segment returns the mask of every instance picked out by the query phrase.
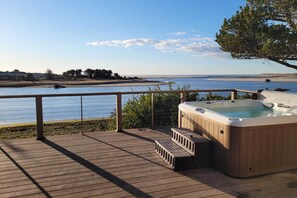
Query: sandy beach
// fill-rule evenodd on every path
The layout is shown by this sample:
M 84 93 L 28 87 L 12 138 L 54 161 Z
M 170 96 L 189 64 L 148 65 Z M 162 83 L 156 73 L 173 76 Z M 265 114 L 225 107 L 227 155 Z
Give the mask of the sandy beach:
M 54 87 L 55 84 L 61 85 L 67 87 L 91 86 L 102 86 L 100 87 L 107 86 L 155 86 L 159 85 L 166 84 L 165 82 L 155 81 L 150 81 L 139 79 L 137 80 L 82 80 L 62 81 L 52 81 L 48 80 L 34 81 L 8 81 L 6 80 L 0 81 L 0 87 L 44 87 L 49 88 Z
M 0 80 L 0 88 L 3 87 L 44 87 L 49 88 L 53 87 L 57 84 L 67 87 L 96 86 L 103 87 L 113 86 L 117 86 L 121 87 L 126 86 L 155 86 L 159 85 L 168 84 L 168 82 L 163 82 L 155 80 L 134 79 L 126 80 L 102 80 L 84 79 L 79 80 L 56 80 L 50 81 L 52 80 L 28 81 L 20 81 Z M 297 82 L 297 74 L 261 74 L 261 75 L 250 77 L 249 76 L 241 77 L 209 77 L 208 80 L 232 81 L 253 82 L 265 82 L 267 78 L 272 82 Z M 201 75 L 156 75 L 143 75 L 142 78 L 152 78 L 150 79 L 159 78 L 190 78 L 197 77 L 199 78 L 204 77 L 208 77 Z
M 162 78 L 202 78 L 210 76 L 211 75 L 137 75 L 138 77 L 146 79 Z
M 208 78 L 208 80 L 232 81 L 252 82 L 265 82 L 267 78 L 268 79 L 272 82 L 297 82 L 297 74 L 291 73 L 265 73 L 256 75 L 251 76 L 247 75 L 246 76 L 238 77 L 234 74 L 235 77 L 231 77 L 227 75 L 225 77 L 224 75 L 216 77 L 216 75 L 166 75 L 138 75 L 142 78 L 148 78 L 152 79 L 157 78 L 202 78 Z M 240 75 L 244 75 L 242 74 L 237 74 Z

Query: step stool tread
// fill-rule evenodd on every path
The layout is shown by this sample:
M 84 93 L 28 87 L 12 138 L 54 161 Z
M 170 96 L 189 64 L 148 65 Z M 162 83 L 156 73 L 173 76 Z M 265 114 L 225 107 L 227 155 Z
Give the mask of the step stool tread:
M 200 143 L 205 142 L 209 142 L 210 140 L 196 133 L 192 132 L 191 131 L 187 129 L 173 128 L 172 127 L 172 131 L 173 131 L 182 135 L 191 141 L 193 141 L 197 143 L 202 142 Z
M 169 152 L 176 157 L 190 157 L 191 155 L 191 154 L 178 145 L 170 139 L 159 139 L 155 140 L 156 142 L 157 143 L 160 145 Z

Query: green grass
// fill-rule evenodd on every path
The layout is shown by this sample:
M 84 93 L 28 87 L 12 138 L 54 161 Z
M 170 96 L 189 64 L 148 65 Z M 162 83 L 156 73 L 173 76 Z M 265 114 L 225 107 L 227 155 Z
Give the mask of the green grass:
M 101 119 L 96 119 L 84 120 L 83 125 L 82 125 L 81 121 L 76 120 L 66 121 L 48 122 L 44 123 L 44 135 L 47 136 L 57 135 L 70 134 L 74 134 L 84 132 L 91 132 L 100 131 L 115 130 L 115 120 L 110 118 L 103 118 Z M 36 125 L 32 124 L 25 124 L 21 125 L 19 124 L 17 125 L 4 126 L 0 127 L 0 140 L 11 139 L 23 138 L 36 137 Z

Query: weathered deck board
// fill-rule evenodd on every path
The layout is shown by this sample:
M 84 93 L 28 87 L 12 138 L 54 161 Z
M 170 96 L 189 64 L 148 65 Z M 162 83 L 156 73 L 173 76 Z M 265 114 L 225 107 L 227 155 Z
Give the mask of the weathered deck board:
M 169 136 L 165 133 L 150 129 L 140 130 L 132 129 L 123 133 L 103 132 L 86 133 L 85 135 L 73 135 L 53 136 L 42 142 L 31 139 L 13 140 L 0 142 L 0 197 L 58 197 L 132 197 L 213 197 L 217 198 L 234 197 L 297 197 L 297 171 L 291 171 L 247 179 L 237 179 L 226 176 L 211 168 L 207 169 L 201 169 L 173 172 L 154 150 L 154 139 L 165 138 Z

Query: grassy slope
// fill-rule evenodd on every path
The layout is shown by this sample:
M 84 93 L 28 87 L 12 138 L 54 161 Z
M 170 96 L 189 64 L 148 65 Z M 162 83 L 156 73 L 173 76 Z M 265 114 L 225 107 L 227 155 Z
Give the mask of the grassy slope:
M 82 125 L 81 121 L 76 121 L 74 120 L 70 121 L 48 122 L 44 124 L 44 135 L 47 136 L 63 134 L 70 134 L 81 133 L 82 131 L 87 132 L 114 130 L 115 128 L 115 119 L 111 119 L 107 118 L 109 119 L 98 119 L 84 120 L 83 125 Z M 21 125 L 9 126 L 4 126 L 0 128 L 0 140 L 9 139 L 21 138 L 36 137 L 36 125 L 32 124 L 25 124 Z

